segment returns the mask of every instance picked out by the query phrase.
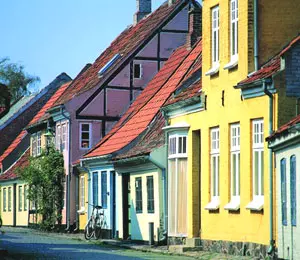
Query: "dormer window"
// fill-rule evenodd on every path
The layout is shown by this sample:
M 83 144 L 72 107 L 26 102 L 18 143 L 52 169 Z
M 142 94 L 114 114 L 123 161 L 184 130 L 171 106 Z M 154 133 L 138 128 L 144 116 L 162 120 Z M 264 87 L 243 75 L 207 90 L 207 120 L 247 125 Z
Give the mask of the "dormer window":
M 134 64 L 134 77 L 135 79 L 139 79 L 142 78 L 142 65 L 140 64 Z

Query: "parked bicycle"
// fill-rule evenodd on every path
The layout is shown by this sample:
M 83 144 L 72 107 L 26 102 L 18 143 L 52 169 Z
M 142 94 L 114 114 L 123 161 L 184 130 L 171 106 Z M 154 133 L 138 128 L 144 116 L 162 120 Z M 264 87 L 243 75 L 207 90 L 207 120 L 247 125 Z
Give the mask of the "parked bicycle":
M 101 206 L 89 204 L 89 205 L 93 206 L 92 214 L 91 215 L 85 227 L 84 233 L 85 239 L 90 240 L 93 236 L 95 239 L 99 239 L 102 230 L 104 226 L 104 211 Z

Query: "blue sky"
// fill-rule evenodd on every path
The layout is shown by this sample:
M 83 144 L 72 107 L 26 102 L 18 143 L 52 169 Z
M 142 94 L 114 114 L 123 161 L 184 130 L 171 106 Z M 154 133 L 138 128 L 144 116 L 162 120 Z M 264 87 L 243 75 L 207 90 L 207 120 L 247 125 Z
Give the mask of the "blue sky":
M 29 74 L 41 77 L 41 82 L 37 84 L 37 88 L 44 87 L 62 72 L 67 72 L 73 79 L 86 63 L 92 63 L 100 54 L 128 25 L 132 24 L 133 19 L 133 15 L 136 9 L 136 0 L 9 0 L 1 2 L 1 13 L 0 17 L 1 31 L 0 58 L 6 57 L 10 58 L 11 62 L 19 63 L 25 66 L 25 69 Z M 166 0 L 152 0 L 152 10 L 156 9 Z

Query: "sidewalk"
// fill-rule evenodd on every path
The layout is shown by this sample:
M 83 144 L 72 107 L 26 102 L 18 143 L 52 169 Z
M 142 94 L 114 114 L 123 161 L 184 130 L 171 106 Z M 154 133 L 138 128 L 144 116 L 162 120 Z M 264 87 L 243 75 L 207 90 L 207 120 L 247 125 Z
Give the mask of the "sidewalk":
M 38 230 L 26 228 L 20 228 L 4 227 L 0 228 L 5 232 L 14 232 L 35 233 L 39 235 L 55 237 L 62 237 L 64 238 L 78 240 L 96 244 L 100 246 L 104 246 L 120 248 L 145 252 L 162 254 L 171 255 L 169 256 L 175 255 L 179 255 L 188 256 L 195 259 L 212 260 L 221 260 L 225 259 L 232 260 L 249 260 L 254 258 L 247 257 L 228 255 L 210 252 L 198 251 L 191 251 L 180 253 L 170 253 L 167 246 L 152 246 L 145 244 L 141 244 L 133 243 L 132 241 L 111 239 L 106 239 L 94 240 L 86 241 L 84 237 L 83 233 L 59 233 L 43 232 Z

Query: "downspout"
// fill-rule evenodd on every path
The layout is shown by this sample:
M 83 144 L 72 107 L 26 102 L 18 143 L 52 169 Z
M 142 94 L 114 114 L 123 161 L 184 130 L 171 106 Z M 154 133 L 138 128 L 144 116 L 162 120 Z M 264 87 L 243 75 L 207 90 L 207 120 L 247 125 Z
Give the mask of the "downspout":
M 153 159 L 152 159 L 150 155 L 148 158 L 151 163 L 152 163 L 162 171 L 163 189 L 163 210 L 165 215 L 164 218 L 164 228 L 163 239 L 161 240 L 164 244 L 167 240 L 167 218 L 168 214 L 167 213 L 167 187 L 166 172 L 166 168 L 162 165 Z M 157 234 L 158 238 L 158 242 L 160 242 L 159 238 L 159 234 Z
M 273 156 L 272 149 L 269 148 L 269 193 L 270 213 L 270 217 L 269 221 L 270 225 L 270 245 L 268 250 L 268 254 L 272 254 L 274 250 L 274 246 L 275 242 L 273 235 Z M 273 96 L 271 92 L 267 89 L 267 86 L 265 81 L 263 81 L 263 84 L 264 92 L 269 98 L 269 137 L 273 132 Z M 272 80 L 272 88 L 274 88 L 274 80 Z
M 66 188 L 67 186 L 66 195 L 66 212 L 67 226 L 65 230 L 66 231 L 70 231 L 70 188 L 71 162 L 71 152 L 70 148 L 71 148 L 70 142 L 71 132 L 71 118 L 64 114 L 63 110 L 63 106 L 60 107 L 61 114 L 67 121 L 68 119 L 69 124 L 68 128 L 69 132 L 68 139 L 68 163 L 69 171 L 67 177 L 67 183 Z
M 258 69 L 258 0 L 253 0 L 254 22 L 254 70 L 257 71 Z

